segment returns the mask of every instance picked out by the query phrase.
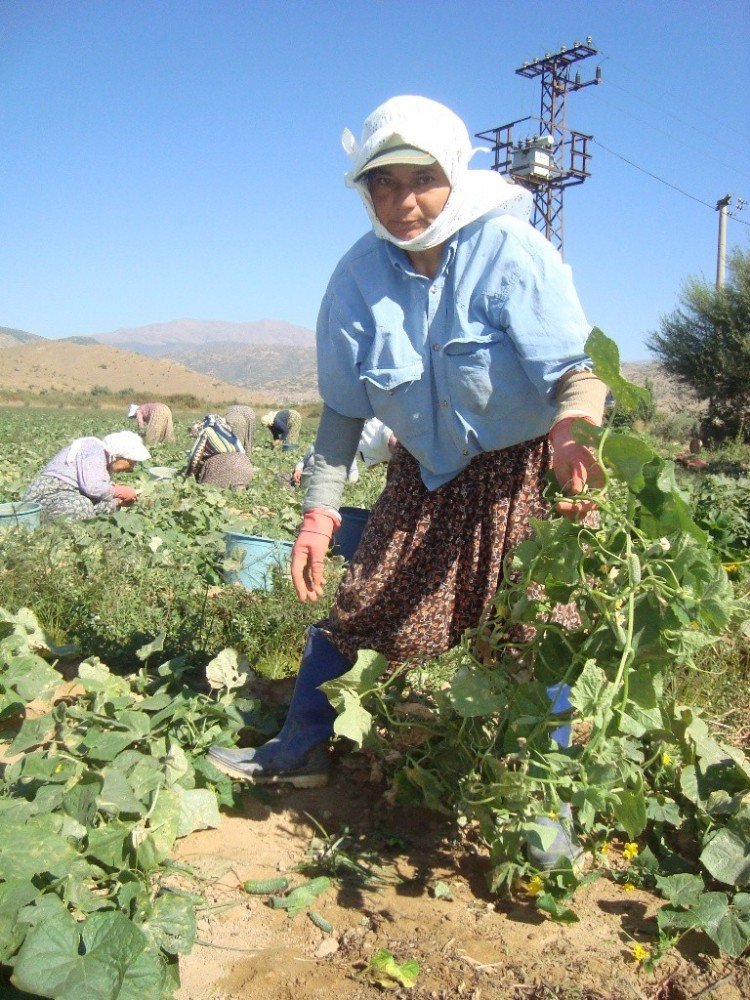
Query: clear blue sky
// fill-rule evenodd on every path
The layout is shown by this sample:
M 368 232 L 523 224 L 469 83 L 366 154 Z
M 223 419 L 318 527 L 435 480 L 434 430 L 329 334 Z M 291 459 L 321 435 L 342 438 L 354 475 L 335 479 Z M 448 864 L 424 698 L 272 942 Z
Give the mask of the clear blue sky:
M 643 339 L 678 302 L 682 282 L 691 275 L 714 281 L 718 226 L 717 199 L 728 193 L 750 199 L 750 58 L 750 4 L 745 0 L 629 0 L 535 0 L 284 0 L 48 0 L 0 0 L 0 324 L 51 337 L 102 332 L 182 317 L 239 321 L 275 318 L 312 328 L 327 279 L 338 258 L 368 225 L 360 200 L 342 184 L 347 161 L 338 141 L 344 125 L 358 134 L 364 116 L 386 97 L 415 92 L 442 101 L 461 114 L 473 134 L 539 111 L 540 83 L 514 74 L 523 61 L 589 36 L 601 55 L 579 64 L 586 79 L 601 63 L 604 83 L 568 96 L 568 125 L 686 192 L 681 194 L 594 144 L 591 179 L 565 194 L 565 249 L 588 317 L 616 339 L 626 360 L 646 358 Z M 728 246 L 748 247 L 750 208 L 728 221 Z

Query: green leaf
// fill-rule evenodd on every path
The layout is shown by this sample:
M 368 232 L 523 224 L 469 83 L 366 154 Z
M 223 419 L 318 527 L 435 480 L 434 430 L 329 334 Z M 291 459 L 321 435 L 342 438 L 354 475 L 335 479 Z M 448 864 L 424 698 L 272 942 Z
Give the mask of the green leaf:
M 28 718 L 24 720 L 9 749 L 8 753 L 12 756 L 44 744 L 51 739 L 55 731 L 55 721 L 51 713 L 34 718 Z
M 135 823 L 115 820 L 91 830 L 88 836 L 88 848 L 85 854 L 108 867 L 117 869 L 122 867 L 125 862 L 126 854 L 130 847 L 130 839 Z
M 420 969 L 418 962 L 412 958 L 401 964 L 397 963 L 392 953 L 386 949 L 381 949 L 372 956 L 365 972 L 365 977 L 372 983 L 384 989 L 396 989 L 400 987 L 411 989 L 416 985 Z
M 337 706 L 341 706 L 340 713 L 334 721 L 334 734 L 352 740 L 359 748 L 373 729 L 373 717 L 363 706 L 357 693 L 343 687 L 337 696 Z M 325 688 L 329 685 L 321 685 Z
M 601 725 L 612 703 L 615 693 L 614 686 L 608 682 L 603 670 L 597 666 L 595 660 L 587 660 L 580 675 L 571 689 L 570 698 L 571 705 L 578 710 L 581 718 L 593 720 L 595 725 Z
M 626 483 L 631 490 L 637 493 L 641 491 L 645 485 L 645 478 L 644 471 L 649 462 L 654 459 L 654 453 L 650 447 L 639 438 L 623 434 L 611 434 L 606 438 L 602 452 L 602 456 L 607 466 L 611 468 L 617 478 Z
M 528 843 L 532 846 L 546 852 L 553 844 L 560 830 L 552 825 L 542 825 L 533 821 L 522 824 L 522 830 Z
M 75 784 L 64 793 L 63 802 L 63 807 L 66 813 L 85 827 L 89 826 L 93 823 L 97 810 L 97 800 L 102 788 L 101 778 L 93 772 L 86 770 Z
M 19 923 L 18 917 L 19 911 L 37 897 L 39 891 L 31 881 L 23 879 L 12 879 L 0 884 L 0 963 L 6 963 L 17 950 L 22 942 L 26 932 L 27 927 Z
M 634 791 L 626 789 L 618 793 L 616 797 L 615 817 L 619 825 L 627 834 L 632 841 L 646 828 L 646 802 L 644 793 L 642 788 Z
M 111 762 L 126 748 L 138 739 L 138 733 L 104 730 L 97 727 L 91 727 L 78 748 L 78 753 L 93 761 L 106 762 Z
M 217 828 L 221 823 L 216 796 L 212 789 L 186 789 L 176 784 L 172 789 L 178 797 L 180 805 L 178 836 L 183 837 L 195 831 L 210 828 Z
M 234 648 L 224 648 L 206 666 L 205 670 L 207 681 L 212 689 L 223 689 L 232 690 L 243 686 L 249 677 L 249 664 L 246 657 L 238 653 Z
M 448 697 L 456 712 L 463 718 L 471 718 L 493 714 L 503 708 L 507 702 L 506 698 L 497 694 L 498 679 L 494 672 L 474 670 L 462 665 L 453 677 Z
M 656 886 L 674 907 L 691 907 L 696 904 L 700 896 L 705 890 L 703 879 L 699 876 L 685 873 L 667 876 L 655 875 Z
M 166 891 L 156 897 L 147 917 L 139 926 L 156 948 L 171 954 L 189 954 L 194 942 L 196 929 L 195 908 L 191 899 Z
M 578 923 L 580 919 L 574 911 L 564 905 L 549 892 L 545 892 L 535 896 L 535 903 L 538 909 L 549 914 L 551 918 L 557 922 L 567 924 Z
M 86 691 L 92 693 L 105 693 L 112 697 L 130 694 L 130 686 L 125 678 L 112 674 L 107 666 L 96 657 L 90 657 L 80 663 L 78 670 L 79 680 Z
M 723 828 L 718 831 L 705 846 L 700 856 L 700 862 L 717 881 L 730 885 L 745 886 L 750 884 L 750 842 L 729 829 Z
M 30 929 L 15 960 L 12 981 L 19 989 L 55 1000 L 139 1000 L 160 1000 L 164 978 L 164 971 L 156 955 L 146 950 L 147 938 L 120 912 L 94 913 L 80 925 L 65 911 Z
M 50 698 L 58 686 L 63 680 L 62 675 L 48 664 L 40 657 L 32 653 L 13 657 L 7 669 L 2 672 L 0 682 L 5 689 L 12 689 L 27 703 L 37 699 L 46 700 Z
M 141 800 L 133 794 L 132 786 L 122 772 L 116 768 L 111 766 L 103 769 L 104 781 L 97 805 L 100 810 L 106 814 L 115 816 L 124 813 L 139 816 L 146 812 L 145 799 Z
M 65 876 L 79 857 L 78 853 L 59 832 L 61 819 L 50 816 L 32 816 L 26 824 L 0 820 L 0 877 L 7 879 L 30 879 L 37 875 L 48 873 L 57 877 Z
M 614 341 L 606 336 L 600 328 L 594 326 L 586 342 L 586 352 L 592 359 L 595 373 L 606 383 L 620 407 L 626 411 L 633 410 L 642 402 L 647 403 L 651 401 L 651 394 L 649 390 L 635 385 L 624 378 L 620 371 L 619 349 Z
M 435 883 L 432 892 L 433 898 L 438 899 L 444 899 L 448 901 L 453 901 L 454 897 L 450 884 L 440 880 Z
M 140 661 L 147 661 L 153 653 L 162 651 L 164 647 L 164 643 L 166 636 L 166 632 L 162 630 L 157 635 L 151 642 L 144 645 L 136 651 L 136 655 Z
M 147 819 L 143 820 L 134 827 L 131 837 L 133 845 L 136 849 L 137 866 L 146 871 L 152 870 L 168 857 L 178 835 L 180 815 L 180 800 L 175 792 L 162 788 L 158 793 L 158 798 Z
M 320 689 L 325 693 L 333 707 L 338 711 L 343 711 L 343 696 L 345 691 L 359 693 L 369 691 L 388 667 L 388 663 L 385 657 L 372 650 L 360 650 L 355 662 L 349 671 L 339 677 L 320 685 Z

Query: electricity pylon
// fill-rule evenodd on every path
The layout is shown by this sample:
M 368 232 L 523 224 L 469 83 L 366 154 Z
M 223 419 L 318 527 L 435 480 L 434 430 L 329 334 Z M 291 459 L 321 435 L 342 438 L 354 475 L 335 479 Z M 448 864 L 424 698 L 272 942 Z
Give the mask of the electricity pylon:
M 564 240 L 563 192 L 566 187 L 582 183 L 590 174 L 588 167 L 590 156 L 588 145 L 593 136 L 568 129 L 566 123 L 566 95 L 602 81 L 601 70 L 598 66 L 594 78 L 583 82 L 579 72 L 571 76 L 571 67 L 576 63 L 598 53 L 588 36 L 585 43 L 576 42 L 570 47 L 562 47 L 558 53 L 548 53 L 524 64 L 515 73 L 528 78 L 541 77 L 541 116 L 529 116 L 478 134 L 478 138 L 493 141 L 494 158 L 493 169 L 511 177 L 531 190 L 534 196 L 533 224 L 562 252 Z M 538 123 L 537 134 L 519 139 L 513 129 L 531 120 Z

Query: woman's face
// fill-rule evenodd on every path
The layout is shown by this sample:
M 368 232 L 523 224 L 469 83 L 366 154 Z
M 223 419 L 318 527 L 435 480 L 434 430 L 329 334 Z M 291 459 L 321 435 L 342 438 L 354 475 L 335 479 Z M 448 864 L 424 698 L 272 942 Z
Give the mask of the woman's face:
M 123 458 L 113 458 L 110 462 L 108 466 L 109 471 L 114 473 L 127 472 L 132 472 L 135 466 L 135 462 L 131 460 Z
M 368 187 L 379 222 L 397 239 L 407 241 L 421 235 L 432 223 L 444 208 L 451 190 L 447 176 L 438 164 L 428 166 L 392 165 L 373 169 L 367 176 Z

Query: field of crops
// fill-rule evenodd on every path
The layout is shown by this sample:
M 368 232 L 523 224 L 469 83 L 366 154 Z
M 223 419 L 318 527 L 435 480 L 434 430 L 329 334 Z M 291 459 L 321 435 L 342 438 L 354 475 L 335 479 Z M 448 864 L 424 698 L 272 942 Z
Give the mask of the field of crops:
M 178 478 L 156 482 L 143 469 L 123 478 L 140 490 L 137 505 L 106 518 L 3 533 L 0 587 L 0 995 L 68 1000 L 145 1000 L 280 996 L 370 997 L 387 988 L 411 997 L 620 997 L 634 993 L 582 972 L 578 987 L 569 960 L 533 969 L 520 981 L 517 955 L 506 962 L 515 993 L 492 961 L 463 960 L 443 931 L 462 906 L 480 939 L 479 911 L 529 929 L 558 928 L 568 944 L 592 897 L 617 925 L 606 961 L 618 961 L 642 996 L 676 1000 L 720 981 L 724 1000 L 736 1000 L 749 982 L 742 957 L 750 940 L 750 763 L 748 759 L 748 502 L 747 478 L 710 474 L 683 483 L 645 434 L 589 430 L 610 477 L 597 524 L 546 521 L 518 551 L 492 618 L 440 662 L 390 670 L 380 656 L 364 651 L 351 673 L 325 687 L 338 712 L 337 732 L 354 751 L 342 758 L 331 798 L 305 799 L 299 811 L 313 810 L 314 841 L 302 857 L 266 859 L 274 869 L 235 879 L 231 891 L 190 862 L 183 846 L 219 827 L 270 837 L 268 822 L 287 823 L 283 798 L 241 791 L 207 762 L 203 751 L 212 743 L 258 742 L 277 730 L 283 709 L 246 667 L 269 680 L 294 673 L 306 628 L 326 610 L 299 604 L 282 573 L 269 593 L 226 584 L 225 530 L 292 539 L 301 497 L 285 482 L 295 457 L 273 450 L 261 431 L 253 457 L 257 476 L 247 491 L 222 491 Z M 123 416 L 105 410 L 20 407 L 2 410 L 0 502 L 16 499 L 46 460 L 71 437 L 119 429 Z M 274 989 L 248 972 L 236 994 L 210 974 L 195 952 L 220 946 L 219 914 L 239 912 L 246 922 L 233 950 L 252 966 L 247 913 L 326 974 L 273 970 Z M 525 860 L 526 845 L 548 846 L 540 815 L 558 816 L 563 803 L 573 804 L 588 864 L 539 874 Z M 570 683 L 576 735 L 569 751 L 556 747 L 547 685 Z M 419 854 L 399 824 L 405 814 L 448 846 L 441 862 L 398 864 L 402 853 Z M 153 465 L 183 467 L 192 413 L 176 413 L 177 444 L 154 448 Z M 370 507 L 384 485 L 381 467 L 347 488 L 346 503 Z M 421 936 L 381 916 L 404 905 L 404 896 L 419 899 Z M 598 362 L 623 405 L 633 401 L 602 343 Z M 337 799 L 363 795 L 369 804 L 358 822 Z M 563 627 L 555 609 L 574 601 L 580 624 Z M 329 568 L 329 597 L 342 565 L 336 558 Z M 638 899 L 641 919 L 626 904 Z

